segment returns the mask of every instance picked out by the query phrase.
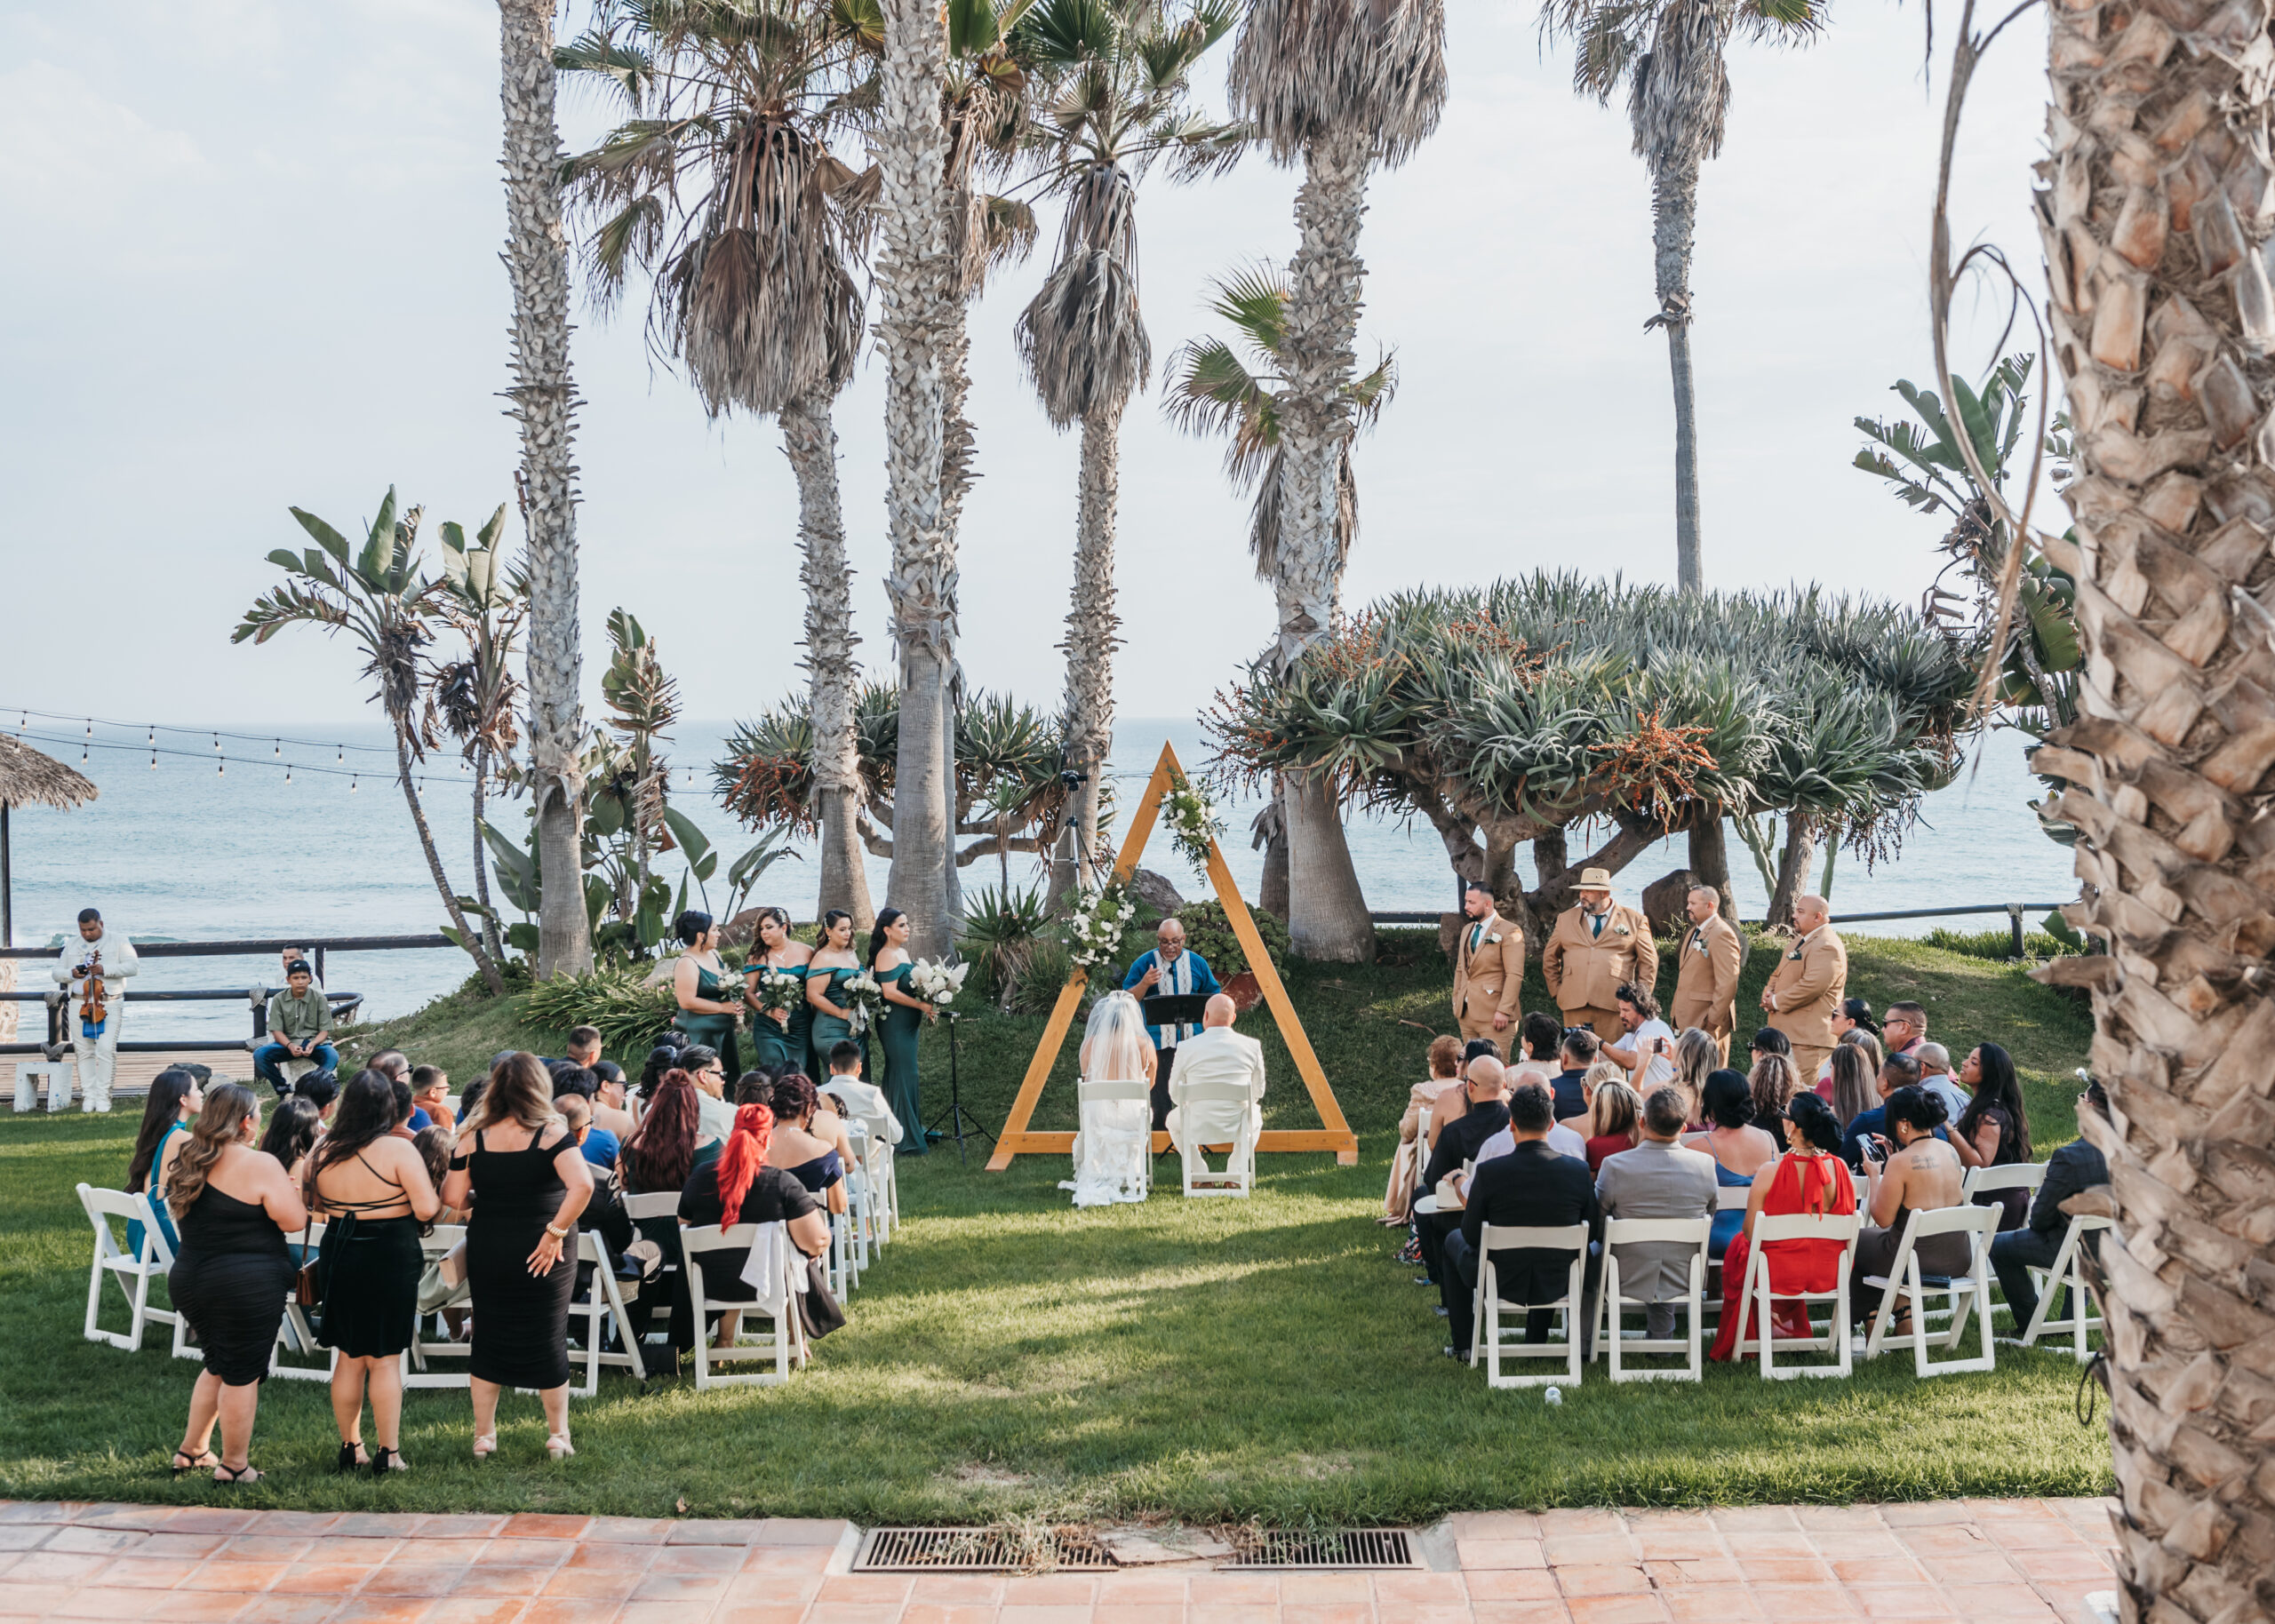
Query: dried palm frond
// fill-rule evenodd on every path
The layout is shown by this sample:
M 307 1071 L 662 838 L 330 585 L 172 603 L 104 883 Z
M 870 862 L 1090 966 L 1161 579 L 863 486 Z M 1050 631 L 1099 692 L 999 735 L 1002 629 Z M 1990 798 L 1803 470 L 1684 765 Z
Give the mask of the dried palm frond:
M 1446 94 L 1443 0 L 1252 0 L 1234 45 L 1228 86 L 1234 108 L 1253 124 L 1281 163 L 1296 162 L 1310 141 L 1330 135 L 1361 131 L 1370 139 L 1377 161 L 1392 166 L 1403 162 L 1437 127 Z
M 1070 189 L 1058 261 L 1017 322 L 1018 352 L 1055 426 L 1068 427 L 1103 406 L 1119 407 L 1149 376 L 1152 349 L 1139 311 L 1134 184 L 1117 164 L 1100 161 L 1085 165 Z

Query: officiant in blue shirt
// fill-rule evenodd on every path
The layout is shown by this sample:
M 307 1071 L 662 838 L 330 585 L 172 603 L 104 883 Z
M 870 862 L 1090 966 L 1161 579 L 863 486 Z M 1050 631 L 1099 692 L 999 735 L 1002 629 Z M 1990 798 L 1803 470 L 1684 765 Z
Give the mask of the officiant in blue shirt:
M 1141 999 L 1153 996 L 1212 996 L 1222 990 L 1208 963 L 1186 949 L 1185 927 L 1174 916 L 1162 919 L 1157 931 L 1157 947 L 1139 956 L 1130 967 L 1122 987 Z M 1201 1031 L 1197 1024 L 1147 1027 L 1156 1051 L 1156 1067 L 1151 1091 L 1154 1128 L 1164 1130 L 1170 1104 L 1168 1087 L 1178 1043 Z

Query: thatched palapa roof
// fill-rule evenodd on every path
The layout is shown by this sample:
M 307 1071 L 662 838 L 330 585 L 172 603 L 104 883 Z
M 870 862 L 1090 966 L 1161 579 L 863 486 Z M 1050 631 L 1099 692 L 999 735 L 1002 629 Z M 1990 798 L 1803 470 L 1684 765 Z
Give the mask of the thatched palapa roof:
M 63 763 L 5 735 L 0 735 L 0 803 L 11 806 L 41 805 L 68 810 L 98 797 L 100 791 L 92 781 Z

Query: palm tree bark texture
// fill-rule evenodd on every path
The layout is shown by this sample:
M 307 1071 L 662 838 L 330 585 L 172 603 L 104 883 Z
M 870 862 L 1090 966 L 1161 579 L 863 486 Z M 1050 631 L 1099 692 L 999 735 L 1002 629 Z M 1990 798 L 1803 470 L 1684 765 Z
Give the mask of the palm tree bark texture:
M 568 252 L 558 195 L 561 151 L 555 114 L 554 38 L 550 0 L 501 0 L 501 82 L 508 229 L 506 255 L 514 303 L 512 415 L 520 427 L 531 602 L 528 665 L 531 764 L 542 890 L 537 974 L 541 978 L 590 970 L 593 951 L 582 882 L 580 736 L 582 731 L 573 438 L 574 393 L 570 367 Z
M 2066 779 L 2057 816 L 2076 825 L 2083 898 L 2067 917 L 2108 943 L 2108 955 L 2063 960 L 2048 978 L 2090 986 L 2097 1020 L 2093 1059 L 2113 1107 L 2109 1124 L 2087 1123 L 2110 1160 L 2118 1222 L 2100 1249 L 2111 1355 L 2111 1413 L 2127 1620 L 2244 1621 L 2275 1618 L 2275 823 L 2263 818 L 2275 751 L 2275 655 L 2260 596 L 2270 589 L 2269 533 L 2275 526 L 2275 311 L 2263 257 L 2271 224 L 2268 129 L 2275 62 L 2267 0 L 2157 0 L 2155 6 L 2063 3 L 2051 6 L 2051 142 L 2036 202 L 2048 267 L 2052 336 L 2076 429 L 2078 475 L 2064 493 L 2077 520 L 2076 544 L 2049 538 L 2048 555 L 2075 575 L 2087 659 L 2079 720 L 2035 755 L 2034 769 Z
M 942 120 L 946 35 L 941 14 L 922 0 L 886 0 L 882 115 L 873 139 L 881 172 L 880 335 L 887 359 L 887 513 L 891 560 L 885 581 L 899 662 L 901 703 L 892 821 L 894 840 L 889 900 L 911 916 L 914 951 L 937 955 L 949 945 L 950 792 L 955 569 L 943 489 L 946 349 L 956 318 L 947 255 L 946 135 Z

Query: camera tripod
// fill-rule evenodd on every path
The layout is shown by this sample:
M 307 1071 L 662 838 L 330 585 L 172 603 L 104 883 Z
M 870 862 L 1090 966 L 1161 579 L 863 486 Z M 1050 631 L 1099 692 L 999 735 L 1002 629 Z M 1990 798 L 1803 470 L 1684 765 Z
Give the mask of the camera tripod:
M 934 1135 L 943 1142 L 953 1140 L 958 1147 L 960 1166 L 968 1166 L 965 1141 L 975 1136 L 985 1138 L 992 1146 L 996 1141 L 961 1103 L 957 1027 L 960 1018 L 955 1012 L 943 1010 L 940 1017 L 948 1023 L 951 1055 L 951 1107 L 927 1129 L 928 1135 Z M 939 1124 L 946 1123 L 950 1131 L 941 1132 Z

